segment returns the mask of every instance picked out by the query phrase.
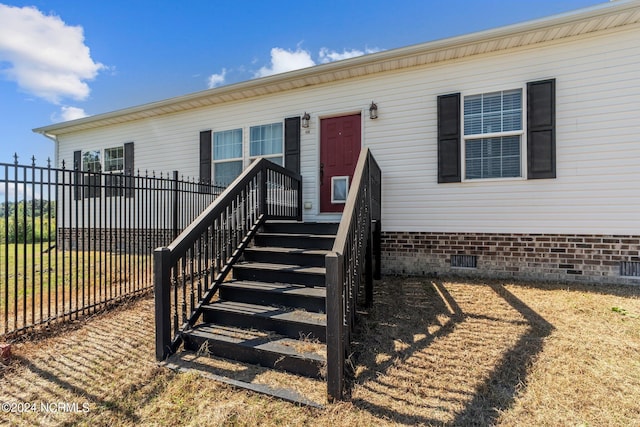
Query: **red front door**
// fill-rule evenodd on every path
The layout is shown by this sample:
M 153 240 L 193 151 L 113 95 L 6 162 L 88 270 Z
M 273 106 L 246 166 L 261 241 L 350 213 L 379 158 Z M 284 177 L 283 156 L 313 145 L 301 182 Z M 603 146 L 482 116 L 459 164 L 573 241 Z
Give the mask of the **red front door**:
M 321 121 L 320 170 L 320 204 L 321 212 L 343 212 L 347 194 L 352 181 L 361 146 L 361 118 L 360 114 L 323 119 Z

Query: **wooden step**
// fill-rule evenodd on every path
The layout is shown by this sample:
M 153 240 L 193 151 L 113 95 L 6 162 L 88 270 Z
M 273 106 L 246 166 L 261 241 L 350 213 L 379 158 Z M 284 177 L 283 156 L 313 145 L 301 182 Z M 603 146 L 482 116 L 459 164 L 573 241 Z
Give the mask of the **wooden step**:
M 336 235 L 339 225 L 338 223 L 308 222 L 286 221 L 269 221 L 263 225 L 263 232 L 274 233 L 278 233 L 309 234 Z
M 332 234 L 287 233 L 282 233 L 260 232 L 254 238 L 255 246 L 297 248 L 314 249 L 331 250 L 336 236 Z
M 249 281 L 257 281 L 275 283 L 289 283 L 310 286 L 325 286 L 325 273 L 326 271 L 324 267 L 315 267 L 295 265 L 267 263 L 253 262 L 245 262 L 234 265 L 233 270 L 233 277 L 238 280 Z
M 331 251 L 320 249 L 310 249 L 282 247 L 267 247 L 255 246 L 246 249 L 244 253 L 244 260 L 249 261 L 267 263 L 274 263 L 320 267 L 325 267 L 325 257 Z
M 326 343 L 326 316 L 322 313 L 310 312 L 297 309 L 264 305 L 251 304 L 233 301 L 220 300 L 203 307 L 203 322 L 208 323 L 214 323 L 218 325 L 251 328 L 266 331 L 272 331 L 287 337 L 297 339 L 302 337 Z
M 301 308 L 307 311 L 318 312 L 326 312 L 326 288 L 322 287 L 310 287 L 302 285 L 248 281 L 239 281 L 235 281 L 227 282 L 220 285 L 219 294 L 222 300 L 242 302 L 251 304 L 284 306 Z
M 321 378 L 326 365 L 326 345 L 293 339 L 272 333 L 267 333 L 234 327 L 211 324 L 201 324 L 186 333 L 184 337 L 185 349 L 202 353 L 207 353 L 221 357 L 294 373 L 314 378 Z

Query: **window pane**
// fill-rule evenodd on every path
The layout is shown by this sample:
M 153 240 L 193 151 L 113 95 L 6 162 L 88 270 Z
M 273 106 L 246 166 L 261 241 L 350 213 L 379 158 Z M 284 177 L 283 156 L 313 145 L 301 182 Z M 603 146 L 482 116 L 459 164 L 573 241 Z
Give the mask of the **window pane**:
M 482 125 L 482 95 L 476 95 L 472 96 L 464 97 L 464 132 L 466 135 L 471 134 L 476 134 L 481 133 Z
M 502 92 L 495 92 L 494 93 L 490 93 L 482 95 L 483 99 L 482 106 L 484 113 L 496 112 L 500 112 L 502 108 Z
M 82 170 L 86 172 L 101 172 L 100 155 L 100 151 L 89 151 L 83 153 L 82 162 Z
M 512 136 L 510 137 L 505 137 L 501 138 L 502 140 L 502 154 L 505 156 L 520 156 L 520 138 L 517 136 Z
M 105 149 L 105 160 L 104 169 L 106 172 L 119 171 L 123 171 L 124 167 L 124 147 L 118 147 L 114 148 Z
M 482 133 L 493 133 L 502 131 L 502 118 L 500 112 L 496 113 L 485 114 L 483 118 Z
M 231 162 L 226 162 L 218 163 L 214 164 L 214 181 L 215 185 L 227 186 L 237 177 L 241 174 L 242 170 L 242 161 L 233 161 Z
M 495 133 L 522 130 L 522 91 L 519 89 L 501 92 L 496 92 L 478 95 L 466 96 L 464 100 L 464 135 L 474 135 L 488 133 Z
M 522 130 L 522 124 L 521 111 L 515 112 L 505 112 L 503 116 L 503 127 L 502 131 L 508 132 L 507 131 Z
M 282 123 L 267 124 L 269 125 L 255 126 L 250 128 L 250 156 L 265 156 L 273 154 L 279 154 L 283 152 L 283 130 Z
M 502 177 L 521 177 L 520 168 L 520 160 L 519 156 L 509 156 L 503 158 L 502 171 Z
M 467 158 L 466 165 L 466 179 L 477 179 L 482 178 L 481 167 L 482 163 L 480 158 L 475 159 L 471 159 Z
M 214 160 L 219 160 L 237 158 L 242 158 L 242 130 L 240 129 L 226 131 L 214 133 Z
M 332 203 L 342 203 L 346 202 L 348 191 L 348 177 L 332 177 Z
M 515 90 L 507 91 L 503 92 L 503 105 L 502 109 L 506 111 L 513 110 L 521 110 L 521 90 L 517 89 L 519 90 Z
M 515 177 L 521 177 L 521 171 L 520 136 L 516 136 L 475 139 L 465 141 L 465 179 L 471 179 Z

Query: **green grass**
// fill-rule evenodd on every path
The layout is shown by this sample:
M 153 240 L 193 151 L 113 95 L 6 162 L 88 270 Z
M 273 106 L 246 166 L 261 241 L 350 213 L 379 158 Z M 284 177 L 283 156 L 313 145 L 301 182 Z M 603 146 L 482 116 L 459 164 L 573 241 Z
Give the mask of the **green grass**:
M 12 242 L 26 242 L 30 243 L 35 242 L 46 242 L 51 241 L 55 242 L 56 238 L 56 222 L 55 218 L 50 219 L 42 217 L 27 217 L 26 224 L 26 236 L 25 233 L 25 226 L 24 217 L 19 215 L 16 228 L 16 221 L 14 215 L 7 218 L 0 218 L 0 242 L 4 243 L 5 241 Z M 16 238 L 17 231 L 17 240 Z
M 40 323 L 50 317 L 56 317 L 85 306 L 99 304 L 108 300 L 125 295 L 142 287 L 145 281 L 150 284 L 152 264 L 150 257 L 136 255 L 95 251 L 61 251 L 55 248 L 50 248 L 51 242 L 19 244 L 8 244 L 0 241 L 0 321 L 0 334 L 18 328 L 27 324 Z M 42 316 L 40 312 L 40 305 L 44 306 Z

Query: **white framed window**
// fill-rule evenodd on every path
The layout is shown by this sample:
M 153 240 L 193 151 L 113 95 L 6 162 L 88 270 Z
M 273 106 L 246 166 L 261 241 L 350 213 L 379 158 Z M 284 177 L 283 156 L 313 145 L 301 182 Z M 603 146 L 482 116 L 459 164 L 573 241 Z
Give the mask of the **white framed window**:
M 108 148 L 104 150 L 104 166 L 103 170 L 108 173 L 124 173 L 124 146 L 119 146 L 121 147 Z
M 125 150 L 124 145 L 102 149 L 86 151 L 82 152 L 82 171 L 86 172 L 84 180 L 85 192 L 85 197 L 100 197 L 103 184 L 102 175 L 105 175 L 104 185 L 106 197 L 119 196 L 124 194 L 123 188 L 125 169 Z
M 336 204 L 342 204 L 346 203 L 349 187 L 349 176 L 332 176 L 331 179 L 331 203 Z
M 86 151 L 82 153 L 82 172 L 101 172 L 102 168 L 101 163 L 101 150 L 93 150 L 91 151 Z
M 82 171 L 85 172 L 84 177 L 84 191 L 85 197 L 92 198 L 100 197 L 101 191 L 101 177 L 100 173 L 102 169 L 101 160 L 101 150 L 93 150 L 91 151 L 86 151 L 82 153 Z
M 214 132 L 213 137 L 213 177 L 214 184 L 222 186 L 228 186 L 234 179 L 240 175 L 243 169 L 242 129 L 234 129 L 232 130 Z
M 250 127 L 249 155 L 251 160 L 259 157 L 263 157 L 279 165 L 283 166 L 283 122 L 269 124 Z
M 463 128 L 464 180 L 500 178 L 519 178 L 523 176 L 523 137 L 524 133 L 523 116 L 523 92 L 521 88 L 509 90 L 464 96 L 463 105 Z

